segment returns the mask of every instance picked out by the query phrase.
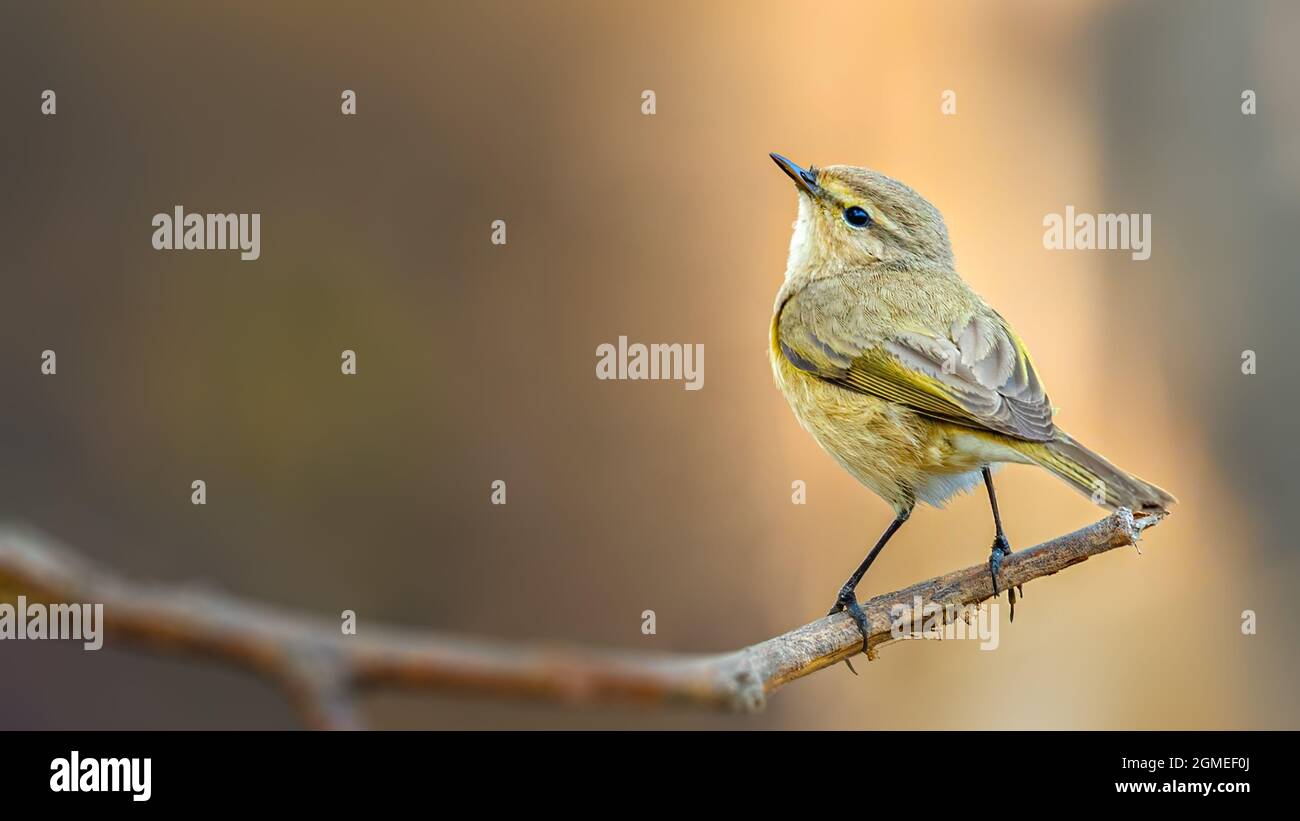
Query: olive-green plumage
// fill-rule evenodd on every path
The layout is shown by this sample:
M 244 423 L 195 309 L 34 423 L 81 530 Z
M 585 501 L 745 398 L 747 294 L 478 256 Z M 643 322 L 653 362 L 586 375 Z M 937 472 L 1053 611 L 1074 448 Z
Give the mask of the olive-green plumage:
M 944 219 L 932 205 L 905 185 L 868 169 L 840 166 L 806 170 L 775 157 L 799 187 L 799 206 L 784 282 L 777 297 L 771 326 L 770 355 L 776 380 L 800 422 L 849 473 L 905 515 L 918 500 L 939 506 L 951 495 L 979 483 L 983 466 L 1011 463 L 1039 464 L 1105 507 L 1164 512 L 1176 500 L 1168 493 L 1123 471 L 1071 439 L 1055 425 L 1050 401 L 1022 340 L 956 273 Z

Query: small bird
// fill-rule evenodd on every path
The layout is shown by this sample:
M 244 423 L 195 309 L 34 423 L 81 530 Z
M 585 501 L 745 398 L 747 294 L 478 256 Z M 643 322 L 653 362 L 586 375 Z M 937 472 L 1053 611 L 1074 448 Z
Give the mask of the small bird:
M 776 298 L 770 329 L 770 357 L 775 379 L 799 422 L 846 471 L 892 506 L 896 517 L 839 591 L 830 615 L 848 609 L 866 639 L 870 629 L 854 592 L 863 575 L 920 501 L 938 507 L 954 494 L 985 483 L 996 530 L 988 565 L 996 597 L 1001 562 L 1011 551 L 1001 520 L 990 469 L 1002 463 L 1039 464 L 1105 508 L 1164 514 L 1176 500 L 1169 493 L 1122 470 L 1080 444 L 1055 425 L 1051 403 L 1023 342 L 1005 319 L 982 300 L 957 274 L 946 226 L 939 211 L 908 186 L 869 169 L 847 166 L 804 169 L 779 154 L 770 155 L 798 189 L 798 209 L 783 283 Z M 1015 589 L 1008 592 L 1014 620 Z

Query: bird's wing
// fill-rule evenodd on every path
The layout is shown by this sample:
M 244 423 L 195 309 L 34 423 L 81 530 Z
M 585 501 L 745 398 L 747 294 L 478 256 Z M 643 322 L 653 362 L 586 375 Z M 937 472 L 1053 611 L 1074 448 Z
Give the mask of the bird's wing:
M 961 322 L 954 322 L 945 335 L 903 322 L 899 330 L 882 335 L 868 331 L 863 317 L 851 310 L 835 319 L 820 313 L 816 327 L 808 320 L 815 313 L 800 305 L 798 293 L 783 306 L 776 330 L 781 351 L 794 366 L 841 387 L 910 407 L 927 416 L 1031 441 L 1050 441 L 1055 434 L 1050 402 L 1022 342 L 997 313 L 988 308 Z

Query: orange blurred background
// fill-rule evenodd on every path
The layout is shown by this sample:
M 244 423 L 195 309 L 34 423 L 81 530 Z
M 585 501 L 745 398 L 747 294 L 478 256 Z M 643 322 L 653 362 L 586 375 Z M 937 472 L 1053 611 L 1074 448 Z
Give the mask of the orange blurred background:
M 771 380 L 766 337 L 796 204 L 792 187 L 765 155 L 776 150 L 803 164 L 865 164 L 911 184 L 946 214 L 960 271 L 1021 333 L 1071 434 L 1180 498 L 1175 514 L 1142 542 L 1033 585 L 994 653 L 960 641 L 893 644 L 855 677 L 838 667 L 789 686 L 758 717 L 553 706 L 482 699 L 376 695 L 365 706 L 375 727 L 1050 728 L 1297 728 L 1300 630 L 1290 601 L 1300 568 L 1285 518 L 1297 505 L 1292 415 L 1300 388 L 1289 344 L 1300 284 L 1290 240 L 1300 212 L 1300 106 L 1294 89 L 1300 9 L 1282 4 L 1024 2 L 730 3 L 229 4 L 202 9 L 158 3 L 7 7 L 0 33 L 4 299 L 0 301 L 0 511 L 134 577 L 207 585 L 328 616 L 353 608 L 362 627 L 385 623 L 520 640 L 549 639 L 663 652 L 735 649 L 819 617 L 892 515 L 801 430 Z M 297 720 L 270 684 L 213 663 L 113 648 L 92 654 L 71 643 L 0 643 L 0 728 L 292 727 Z M 986 559 L 993 529 L 982 492 L 918 511 L 863 582 L 864 597 Z M 1008 468 L 998 491 L 1012 545 L 1024 548 L 1100 518 L 1101 512 L 1044 472 Z M 262 257 L 152 251 L 150 218 L 179 204 L 191 210 L 262 213 Z M 1070 205 L 1079 211 L 1152 213 L 1153 256 L 1044 250 L 1042 218 Z M 705 344 L 705 387 L 595 379 L 595 349 L 618 339 Z M 339 376 L 340 350 L 358 351 L 358 376 Z M 58 115 L 39 116 L 40 90 L 57 90 Z M 357 90 L 358 116 L 339 114 L 341 89 Z M 38 372 L 43 349 L 58 352 L 58 376 Z M 190 482 L 207 481 L 208 505 L 190 505 Z M 507 481 L 508 505 L 488 503 L 494 479 Z M 494 219 L 508 221 L 508 245 L 489 242 Z M 1242 90 L 1258 93 L 1258 114 L 1241 114 Z M 1241 374 L 1243 350 L 1258 352 L 1258 374 Z M 1242 635 L 1242 611 L 1258 614 L 1258 635 Z M 807 505 L 791 504 L 792 481 L 807 482 Z M 641 635 L 644 609 L 657 611 L 657 634 Z M 656 91 L 657 113 L 641 114 L 642 90 Z M 956 91 L 957 114 L 940 113 L 943 91 Z

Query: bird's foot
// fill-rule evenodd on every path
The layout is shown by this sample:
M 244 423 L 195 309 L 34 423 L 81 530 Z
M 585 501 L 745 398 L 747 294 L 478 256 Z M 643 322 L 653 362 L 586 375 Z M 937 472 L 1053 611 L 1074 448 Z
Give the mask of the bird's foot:
M 867 656 L 869 661 L 875 657 L 869 645 L 870 625 L 865 613 L 858 602 L 853 590 L 845 588 L 841 590 L 834 604 L 830 610 L 828 616 L 847 610 L 854 620 L 863 638 L 862 650 Z M 845 662 L 852 673 L 858 675 L 850 660 L 846 658 Z
M 1000 595 L 998 577 L 1003 559 L 1011 554 L 1012 550 L 1004 534 L 999 533 L 993 543 L 989 562 L 990 574 L 992 580 L 993 592 L 995 598 Z M 1007 591 L 1010 605 L 1010 621 L 1014 621 L 1015 606 L 1017 599 L 1017 592 L 1023 599 L 1023 590 L 1021 586 L 1014 586 Z

